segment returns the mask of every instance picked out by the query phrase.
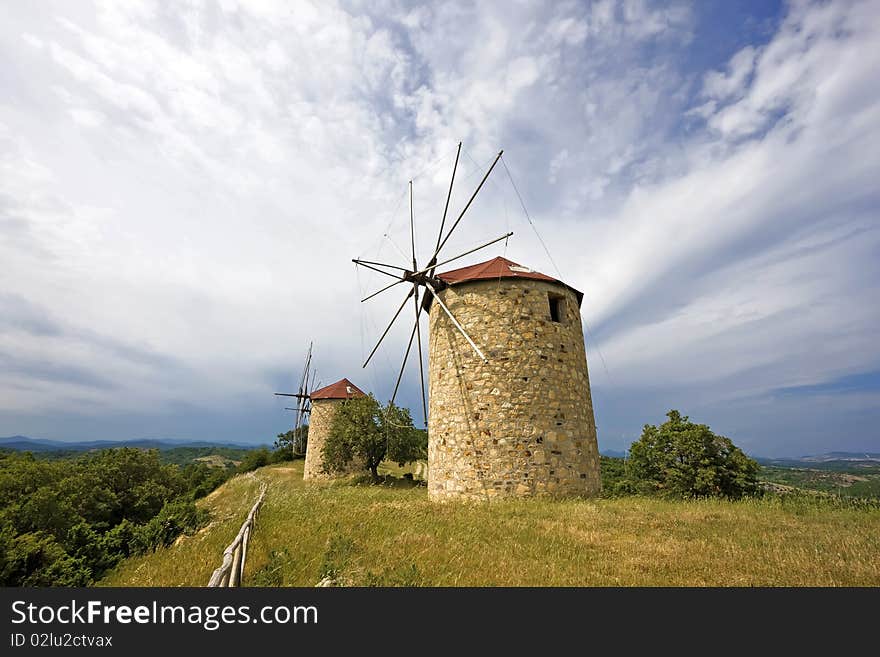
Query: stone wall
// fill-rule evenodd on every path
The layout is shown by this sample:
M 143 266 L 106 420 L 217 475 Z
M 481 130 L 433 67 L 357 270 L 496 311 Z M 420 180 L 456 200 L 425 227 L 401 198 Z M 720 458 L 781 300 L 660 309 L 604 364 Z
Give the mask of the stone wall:
M 304 480 L 321 479 L 326 480 L 338 475 L 328 475 L 322 471 L 323 462 L 322 455 L 322 450 L 330 431 L 335 412 L 345 400 L 339 399 L 323 399 L 319 400 L 312 400 L 311 411 L 309 417 L 309 427 L 307 447 L 304 466 Z
M 600 491 L 599 457 L 580 313 L 575 293 L 560 284 L 524 279 L 503 279 L 462 283 L 442 290 L 438 294 L 489 360 L 484 364 L 435 301 L 430 309 L 429 376 L 430 391 L 428 477 L 429 494 L 432 499 L 594 495 Z M 560 322 L 551 321 L 549 294 L 560 298 Z

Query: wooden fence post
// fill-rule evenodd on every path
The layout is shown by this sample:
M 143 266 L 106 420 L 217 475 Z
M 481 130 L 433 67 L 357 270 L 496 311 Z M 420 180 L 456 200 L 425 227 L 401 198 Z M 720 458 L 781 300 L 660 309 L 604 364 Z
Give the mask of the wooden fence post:
M 240 586 L 243 578 L 248 543 L 251 536 L 257 513 L 264 499 L 268 484 L 262 483 L 261 493 L 241 527 L 236 537 L 224 551 L 221 566 L 214 571 L 208 583 L 208 587 Z

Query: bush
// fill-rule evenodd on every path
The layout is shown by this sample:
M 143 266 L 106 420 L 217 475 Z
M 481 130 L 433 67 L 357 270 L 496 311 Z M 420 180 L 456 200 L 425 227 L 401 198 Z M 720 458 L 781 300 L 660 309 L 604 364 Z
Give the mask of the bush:
M 610 498 L 636 494 L 636 488 L 632 481 L 627 478 L 626 469 L 626 464 L 624 459 L 604 456 L 600 456 L 600 464 L 601 486 L 602 496 Z
M 408 409 L 397 407 L 391 404 L 383 408 L 373 395 L 346 400 L 334 415 L 329 435 L 322 450 L 323 470 L 328 473 L 348 471 L 352 463 L 369 471 L 374 481 L 379 481 L 378 466 L 386 458 L 401 465 L 427 458 L 427 433 L 414 428 Z
M 156 450 L 121 448 L 97 452 L 57 461 L 38 460 L 30 453 L 0 454 L 0 586 L 87 586 L 126 556 L 172 543 L 180 533 L 193 531 L 205 522 L 206 512 L 197 510 L 192 500 L 207 493 L 227 478 L 227 472 L 201 464 L 184 467 L 162 463 Z
M 70 557 L 52 535 L 41 531 L 10 537 L 4 536 L 4 557 L 0 573 L 0 581 L 5 586 L 86 586 L 93 582 L 91 571 L 81 561 Z
M 667 413 L 668 420 L 660 426 L 645 425 L 641 438 L 631 445 L 626 466 L 627 477 L 638 492 L 684 497 L 725 497 L 734 499 L 759 493 L 758 478 L 759 466 L 756 461 L 748 457 L 727 438 L 713 433 L 707 425 L 695 424 L 676 410 Z
M 194 500 L 201 498 L 208 494 L 219 486 L 229 478 L 230 474 L 229 470 L 224 468 L 210 467 L 203 463 L 191 463 L 184 466 L 182 470 L 183 477 L 186 480 L 190 498 Z
M 272 464 L 293 460 L 293 457 L 289 448 L 281 447 L 271 451 L 264 447 L 249 451 L 243 459 L 238 467 L 238 472 L 242 473 L 250 471 Z
M 207 511 L 198 509 L 192 501 L 181 499 L 177 499 L 164 505 L 159 514 L 133 532 L 132 541 L 132 552 L 139 553 L 153 551 L 159 547 L 171 545 L 176 538 L 182 533 L 191 534 L 203 525 L 207 519 Z

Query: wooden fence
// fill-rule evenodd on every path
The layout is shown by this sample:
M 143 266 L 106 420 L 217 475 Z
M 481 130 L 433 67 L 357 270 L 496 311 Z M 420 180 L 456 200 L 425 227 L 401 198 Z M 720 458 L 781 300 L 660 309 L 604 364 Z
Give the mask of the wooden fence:
M 235 587 L 240 586 L 244 571 L 248 545 L 250 537 L 253 531 L 256 515 L 264 499 L 268 484 L 262 483 L 260 495 L 241 527 L 236 537 L 224 551 L 222 564 L 213 572 L 207 587 Z

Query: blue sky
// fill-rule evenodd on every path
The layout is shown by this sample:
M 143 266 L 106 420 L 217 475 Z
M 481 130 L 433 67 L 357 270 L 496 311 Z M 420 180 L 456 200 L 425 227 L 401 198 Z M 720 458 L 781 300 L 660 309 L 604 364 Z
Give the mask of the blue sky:
M 423 257 L 435 238 L 456 143 L 465 142 L 452 208 L 462 208 L 478 177 L 501 147 L 537 231 L 528 222 L 503 168 L 495 171 L 446 250 L 453 253 L 512 229 L 514 238 L 461 263 L 502 255 L 560 278 L 585 293 L 582 311 L 601 449 L 622 449 L 672 407 L 712 427 L 755 455 L 797 455 L 831 450 L 880 451 L 878 202 L 880 195 L 880 87 L 876 80 L 880 9 L 876 2 L 506 3 L 289 2 L 221 0 L 185 3 L 14 3 L 4 8 L 0 39 L 0 433 L 60 439 L 165 437 L 270 442 L 292 419 L 272 391 L 295 387 L 307 343 L 315 341 L 315 363 L 324 384 L 345 377 L 387 399 L 410 331 L 401 322 L 366 371 L 359 365 L 400 301 L 392 292 L 360 305 L 359 298 L 380 285 L 376 276 L 352 270 L 351 257 L 396 259 L 409 243 L 406 182 L 414 178 L 418 249 Z M 417 368 L 410 362 L 399 399 L 419 415 Z

